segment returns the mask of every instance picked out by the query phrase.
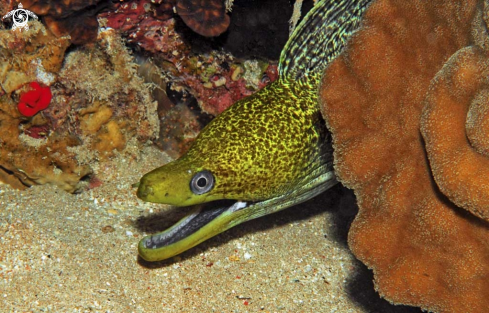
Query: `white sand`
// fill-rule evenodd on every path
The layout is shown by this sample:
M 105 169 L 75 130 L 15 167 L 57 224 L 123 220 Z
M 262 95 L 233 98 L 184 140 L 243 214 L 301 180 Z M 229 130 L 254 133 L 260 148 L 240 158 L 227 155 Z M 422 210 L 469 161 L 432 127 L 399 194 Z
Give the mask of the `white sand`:
M 352 193 L 338 186 L 312 201 L 288 210 L 241 225 L 167 262 L 152 264 L 138 262 L 136 244 L 145 235 L 143 223 L 135 221 L 141 216 L 147 225 L 153 218 L 161 222 L 167 216 L 158 211 L 168 210 L 166 206 L 141 202 L 135 195 L 135 189 L 131 187 L 146 172 L 166 162 L 155 148 L 145 148 L 139 160 L 128 160 L 121 157 L 96 170 L 98 175 L 104 182 L 102 186 L 78 195 L 72 195 L 51 186 L 37 186 L 24 191 L 13 190 L 8 185 L 0 185 L 0 312 L 421 312 L 413 309 L 393 306 L 380 299 L 374 291 L 368 271 L 352 256 L 346 245 L 346 227 L 356 210 Z

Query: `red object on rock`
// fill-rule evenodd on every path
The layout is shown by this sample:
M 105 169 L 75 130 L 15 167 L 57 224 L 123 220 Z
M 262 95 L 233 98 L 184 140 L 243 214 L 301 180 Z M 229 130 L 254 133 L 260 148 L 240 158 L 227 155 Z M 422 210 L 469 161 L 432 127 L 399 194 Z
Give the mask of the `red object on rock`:
M 48 135 L 49 131 L 50 130 L 49 125 L 35 125 L 37 126 L 33 126 L 25 130 L 25 134 L 33 138 L 38 139 L 44 138 Z
M 18 105 L 18 109 L 21 114 L 29 117 L 34 115 L 38 113 L 38 112 L 47 108 L 52 98 L 52 95 L 49 87 L 42 87 L 36 82 L 31 82 L 30 84 L 31 90 L 21 95 L 19 104 Z

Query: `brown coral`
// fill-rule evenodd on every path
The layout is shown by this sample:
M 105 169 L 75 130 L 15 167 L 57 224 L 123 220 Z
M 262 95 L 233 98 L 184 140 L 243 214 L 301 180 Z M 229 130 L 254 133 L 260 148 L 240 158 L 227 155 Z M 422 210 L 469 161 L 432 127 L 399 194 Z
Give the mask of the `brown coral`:
M 475 36 L 488 36 L 482 26 L 482 1 L 467 1 L 377 0 L 366 12 L 363 29 L 356 34 L 345 53 L 328 67 L 323 78 L 321 93 L 323 114 L 333 135 L 335 151 L 335 166 L 339 179 L 347 186 L 355 190 L 359 207 L 359 213 L 352 225 L 349 236 L 349 245 L 356 256 L 374 271 L 376 287 L 380 294 L 392 302 L 412 305 L 439 312 L 487 312 L 489 307 L 489 224 L 453 204 L 441 193 L 433 180 L 420 130 L 420 116 L 431 80 L 455 52 L 475 42 Z M 465 91 L 460 91 L 457 96 L 468 97 Z M 448 94 L 443 94 L 442 102 L 449 98 Z M 451 109 L 443 108 L 447 115 Z
M 96 14 L 101 10 L 109 6 L 108 1 L 94 0 L 29 0 L 22 1 L 24 7 L 43 17 L 43 19 L 47 26 L 53 33 L 59 37 L 67 35 L 71 35 L 71 41 L 75 44 L 82 44 L 95 41 L 97 37 L 98 25 Z
M 115 10 L 106 14 L 102 14 L 102 17 L 108 17 L 110 26 L 127 32 L 131 28 L 137 28 L 141 31 L 139 25 L 143 20 L 146 27 L 149 24 L 159 24 L 160 21 L 165 21 L 172 18 L 176 13 L 180 16 L 186 25 L 195 32 L 203 36 L 212 37 L 220 35 L 228 29 L 230 23 L 230 19 L 226 12 L 225 0 L 143 0 L 131 0 L 123 3 L 115 4 Z
M 451 201 L 484 219 L 489 221 L 489 187 L 487 183 L 489 175 L 488 134 L 489 121 L 487 99 L 489 88 L 489 60 L 486 52 L 477 47 L 469 47 L 456 53 L 438 74 L 427 98 L 427 103 L 424 109 L 422 125 L 422 130 L 433 175 L 439 188 Z
M 230 23 L 230 19 L 226 12 L 226 8 L 223 0 L 178 0 L 176 6 L 176 11 L 186 24 L 188 26 L 194 31 L 201 35 L 210 37 L 217 36 L 226 31 Z

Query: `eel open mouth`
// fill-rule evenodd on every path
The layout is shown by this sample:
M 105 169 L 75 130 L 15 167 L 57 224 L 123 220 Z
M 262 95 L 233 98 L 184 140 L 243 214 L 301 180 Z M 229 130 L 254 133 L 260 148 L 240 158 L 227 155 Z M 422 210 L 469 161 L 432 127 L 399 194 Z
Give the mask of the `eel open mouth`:
M 239 218 L 242 214 L 237 212 L 250 206 L 246 202 L 234 201 L 218 201 L 199 205 L 196 205 L 192 211 L 174 225 L 162 232 L 144 237 L 139 243 L 138 248 L 140 256 L 147 261 L 157 261 L 169 258 L 189 249 L 210 238 L 244 221 Z
M 227 201 L 216 201 L 198 205 L 188 214 L 174 225 L 162 232 L 144 237 L 139 243 L 138 248 L 139 254 L 145 261 L 159 261 L 167 259 L 183 252 L 216 235 L 246 221 L 276 212 L 305 201 L 312 198 L 335 185 L 337 181 L 333 171 L 326 171 L 318 168 L 318 175 L 313 179 L 278 197 L 257 202 Z

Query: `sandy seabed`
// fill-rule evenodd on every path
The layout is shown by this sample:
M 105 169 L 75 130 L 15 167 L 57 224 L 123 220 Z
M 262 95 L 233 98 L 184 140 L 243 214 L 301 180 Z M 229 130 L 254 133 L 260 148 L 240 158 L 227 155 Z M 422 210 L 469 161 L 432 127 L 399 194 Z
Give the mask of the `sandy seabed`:
M 147 146 L 136 160 L 120 156 L 94 171 L 104 181 L 100 187 L 75 195 L 67 193 L 53 186 L 35 186 L 23 191 L 14 190 L 7 185 L 0 185 L 0 312 L 377 312 L 388 313 L 421 312 L 417 309 L 391 305 L 375 293 L 370 272 L 349 252 L 346 242 L 348 227 L 357 210 L 352 192 L 338 185 L 320 196 L 303 204 L 238 226 L 166 262 L 146 263 L 137 257 L 137 243 L 146 234 L 162 230 L 175 222 L 181 210 L 162 205 L 146 203 L 139 200 L 132 185 L 146 172 L 168 161 L 157 149 Z

